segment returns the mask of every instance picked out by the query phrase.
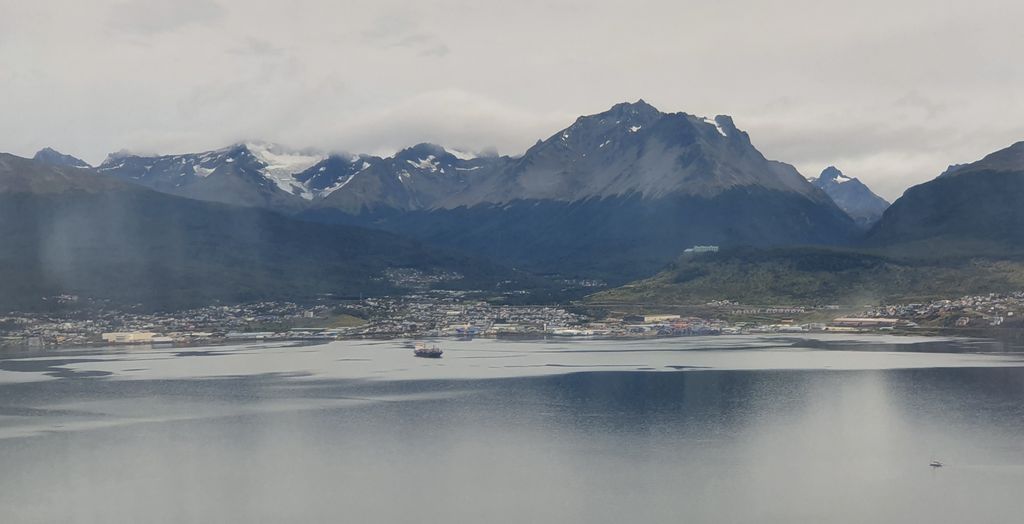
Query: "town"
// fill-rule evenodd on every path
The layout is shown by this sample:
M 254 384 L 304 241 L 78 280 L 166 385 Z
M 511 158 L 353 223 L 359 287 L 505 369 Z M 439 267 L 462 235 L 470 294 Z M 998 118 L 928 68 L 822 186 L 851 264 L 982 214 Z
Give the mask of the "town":
M 318 341 L 353 338 L 487 337 L 502 338 L 591 337 L 623 338 L 772 333 L 889 331 L 896 330 L 924 332 L 937 329 L 1024 328 L 1024 292 L 971 296 L 927 302 L 859 308 L 792 306 L 746 306 L 727 301 L 710 302 L 688 312 L 605 311 L 600 313 L 578 306 L 494 304 L 478 298 L 473 291 L 434 291 L 399 296 L 368 298 L 338 302 L 325 300 L 309 304 L 269 301 L 248 304 L 211 306 L 169 313 L 127 312 L 103 309 L 52 314 L 9 312 L 0 317 L 0 348 L 79 347 L 130 344 L 198 345 L 247 341 L 299 340 Z

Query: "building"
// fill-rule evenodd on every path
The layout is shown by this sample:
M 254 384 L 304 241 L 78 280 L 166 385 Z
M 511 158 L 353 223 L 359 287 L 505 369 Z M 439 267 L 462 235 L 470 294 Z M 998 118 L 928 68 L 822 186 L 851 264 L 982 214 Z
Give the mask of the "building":
M 696 245 L 692 247 L 685 249 L 683 253 L 704 253 L 719 252 L 719 246 L 713 245 Z
M 900 324 L 900 319 L 884 318 L 862 318 L 845 317 L 834 319 L 830 325 L 834 327 L 859 328 L 872 328 L 895 327 Z
M 276 337 L 274 332 L 228 332 L 224 338 L 231 340 L 264 340 Z
M 647 314 L 645 315 L 630 315 L 623 318 L 624 321 L 628 323 L 642 323 L 646 324 L 671 322 L 680 320 L 682 316 L 675 314 Z
M 152 332 L 112 332 L 110 333 L 103 333 L 101 336 L 103 341 L 112 344 L 143 344 L 152 343 L 154 337 L 159 335 Z

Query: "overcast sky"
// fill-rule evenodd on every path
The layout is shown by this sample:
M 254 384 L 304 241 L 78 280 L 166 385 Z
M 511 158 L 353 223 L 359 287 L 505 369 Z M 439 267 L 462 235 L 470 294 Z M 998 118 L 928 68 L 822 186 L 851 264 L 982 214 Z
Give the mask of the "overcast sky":
M 617 102 L 643 98 L 663 111 L 703 115 L 730 114 L 767 157 L 793 163 L 808 177 L 832 163 L 892 200 L 910 185 L 933 178 L 950 163 L 967 162 L 1024 139 L 1024 1 L 861 0 L 857 1 L 680 0 L 615 2 L 508 0 L 370 1 L 286 0 L 0 0 L 0 150 L 26 156 L 46 145 L 97 163 L 113 150 L 171 153 L 212 149 L 249 138 L 337 151 L 383 153 L 425 140 L 474 151 L 492 147 L 504 154 L 517 154 L 583 115 L 600 112 Z

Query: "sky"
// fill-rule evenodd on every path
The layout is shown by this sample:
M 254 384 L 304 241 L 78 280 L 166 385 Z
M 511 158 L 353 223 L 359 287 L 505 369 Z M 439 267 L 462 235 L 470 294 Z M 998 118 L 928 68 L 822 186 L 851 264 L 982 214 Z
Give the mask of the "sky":
M 892 200 L 912 185 L 932 179 L 950 164 L 968 162 L 1024 139 L 1024 30 L 1024 1 L 867 0 L 852 1 L 688 0 L 576 1 L 504 0 L 338 1 L 316 0 L 0 0 L 0 150 L 26 156 L 47 145 L 97 164 L 110 152 L 124 149 L 141 154 L 203 151 L 250 139 L 339 152 L 383 154 L 423 141 L 469 150 L 491 150 L 514 155 L 572 123 L 576 116 L 601 112 L 618 102 L 644 99 L 664 112 L 731 115 L 766 157 L 792 163 L 807 177 L 833 164 Z

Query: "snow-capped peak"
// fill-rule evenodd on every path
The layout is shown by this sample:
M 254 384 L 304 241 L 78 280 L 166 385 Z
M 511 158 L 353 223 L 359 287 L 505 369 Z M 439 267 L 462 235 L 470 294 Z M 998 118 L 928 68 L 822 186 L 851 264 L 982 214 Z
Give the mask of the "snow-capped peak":
M 293 151 L 274 144 L 258 142 L 248 142 L 242 145 L 255 157 L 267 166 L 268 172 L 278 173 L 285 172 L 290 174 L 304 171 L 328 157 L 324 153 L 305 151 Z

